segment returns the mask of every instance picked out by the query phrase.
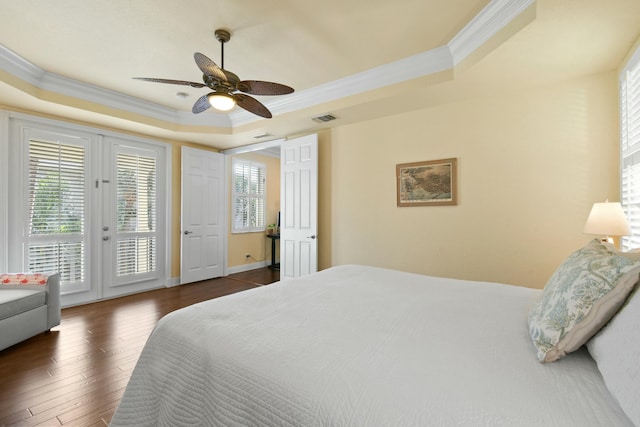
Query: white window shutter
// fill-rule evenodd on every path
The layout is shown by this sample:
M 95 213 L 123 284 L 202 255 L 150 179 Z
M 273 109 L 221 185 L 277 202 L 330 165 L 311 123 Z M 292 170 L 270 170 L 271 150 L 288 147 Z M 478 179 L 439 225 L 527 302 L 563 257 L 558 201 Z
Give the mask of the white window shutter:
M 28 269 L 34 272 L 60 272 L 62 285 L 85 282 L 85 249 L 84 245 L 85 223 L 85 150 L 82 146 L 47 141 L 29 140 L 28 192 Z
M 118 153 L 117 158 L 117 232 L 116 255 L 116 273 L 117 277 L 144 274 L 156 271 L 156 259 L 157 255 L 155 230 L 157 230 L 156 215 L 156 190 L 157 162 L 156 158 L 136 154 Z
M 632 230 L 632 235 L 623 237 L 622 242 L 622 250 L 628 250 L 640 247 L 640 49 L 621 74 L 620 83 L 620 119 L 621 175 L 621 201 Z
M 266 188 L 266 166 L 262 164 L 234 158 L 232 162 L 233 198 L 232 197 L 233 209 L 232 232 L 253 232 L 265 230 Z

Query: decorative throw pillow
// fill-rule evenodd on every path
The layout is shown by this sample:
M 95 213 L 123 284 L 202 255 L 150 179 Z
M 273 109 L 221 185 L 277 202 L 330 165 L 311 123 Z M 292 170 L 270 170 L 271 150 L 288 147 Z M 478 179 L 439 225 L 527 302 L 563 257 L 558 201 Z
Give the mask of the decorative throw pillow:
M 570 255 L 552 276 L 546 285 L 540 298 L 532 308 L 529 314 L 529 332 L 534 344 L 538 350 L 537 355 L 540 362 L 552 362 L 577 349 L 602 328 L 616 313 L 638 281 L 640 272 L 640 254 L 626 254 L 618 252 L 611 246 L 594 239 L 584 247 Z
M 626 303 L 607 325 L 587 343 L 587 348 L 596 362 L 609 391 L 617 400 L 622 408 L 635 425 L 640 426 L 640 406 L 637 401 L 640 394 L 640 289 L 637 285 L 636 290 L 629 296 Z
M 48 275 L 40 273 L 6 273 L 4 274 L 0 274 L 0 285 L 46 285 L 47 283 Z

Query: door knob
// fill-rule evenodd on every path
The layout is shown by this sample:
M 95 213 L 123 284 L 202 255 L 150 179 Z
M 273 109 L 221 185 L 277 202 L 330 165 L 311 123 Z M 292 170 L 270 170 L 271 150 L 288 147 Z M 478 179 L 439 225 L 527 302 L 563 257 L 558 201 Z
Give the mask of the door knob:
M 107 241 L 111 238 L 108 236 L 103 236 L 102 239 L 103 241 Z
M 316 235 L 311 235 L 313 236 L 307 236 L 307 238 L 314 239 L 316 239 Z
M 194 232 L 186 230 L 184 231 L 184 235 L 192 234 Z

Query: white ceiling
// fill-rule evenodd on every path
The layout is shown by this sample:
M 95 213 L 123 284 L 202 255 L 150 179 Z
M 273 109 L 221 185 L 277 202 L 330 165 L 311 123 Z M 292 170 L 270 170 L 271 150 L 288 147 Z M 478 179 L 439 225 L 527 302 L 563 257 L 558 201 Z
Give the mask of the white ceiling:
M 640 33 L 640 0 L 397 0 L 327 0 L 315 3 L 287 0 L 90 0 L 0 0 L 0 103 L 13 109 L 22 109 L 168 139 L 201 143 L 223 149 L 429 106 L 488 91 L 503 90 L 548 83 L 615 69 Z M 193 60 L 193 52 L 202 52 L 220 65 L 220 46 L 213 34 L 217 27 L 231 30 L 231 41 L 225 45 L 225 67 L 245 79 L 266 80 L 293 86 L 297 92 L 282 97 L 258 97 L 274 114 L 273 120 L 262 119 L 236 107 L 229 115 L 208 111 L 194 116 L 190 106 L 208 90 L 131 80 L 134 75 L 201 82 L 201 74 Z M 316 124 L 311 118 L 331 111 L 339 119 L 328 124 Z M 176 97 L 178 91 L 187 93 L 187 99 Z

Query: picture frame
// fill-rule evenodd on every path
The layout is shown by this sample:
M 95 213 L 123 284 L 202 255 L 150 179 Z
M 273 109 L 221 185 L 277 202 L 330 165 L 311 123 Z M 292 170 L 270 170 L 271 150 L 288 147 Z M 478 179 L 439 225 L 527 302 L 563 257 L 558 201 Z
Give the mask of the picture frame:
M 397 207 L 420 206 L 434 206 L 457 205 L 457 157 L 444 159 L 400 164 L 396 164 L 397 196 Z

